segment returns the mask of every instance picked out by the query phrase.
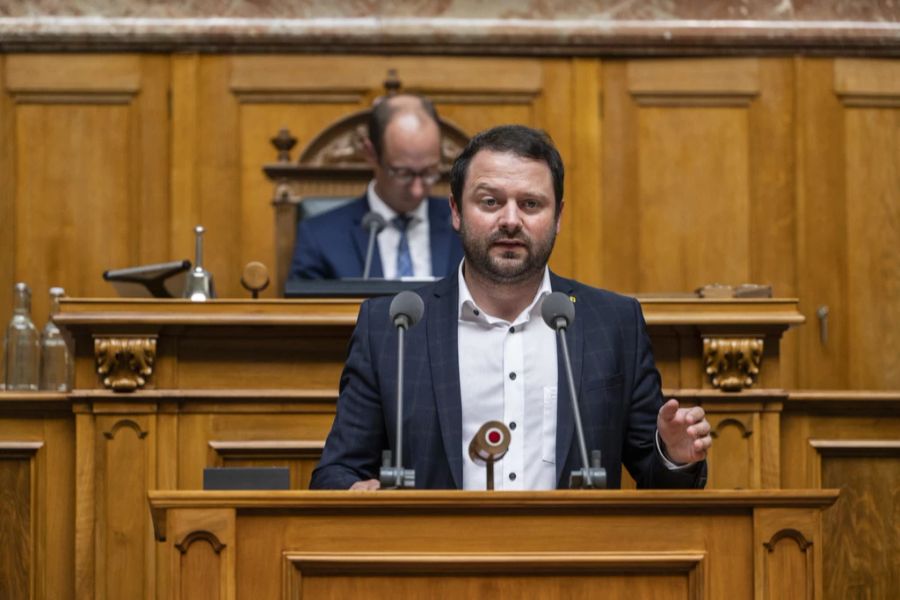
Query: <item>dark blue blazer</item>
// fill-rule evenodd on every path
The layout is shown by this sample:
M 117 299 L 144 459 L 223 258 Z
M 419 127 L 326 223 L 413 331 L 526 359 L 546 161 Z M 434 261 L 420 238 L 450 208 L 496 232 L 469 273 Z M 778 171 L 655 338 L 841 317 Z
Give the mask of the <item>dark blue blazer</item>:
M 361 277 L 363 273 L 368 242 L 368 234 L 361 226 L 361 221 L 370 209 L 366 194 L 348 204 L 312 218 L 301 220 L 298 227 L 295 247 L 288 279 L 337 279 L 351 277 Z M 451 226 L 449 202 L 446 198 L 427 198 L 432 268 L 433 277 L 442 277 L 454 273 L 460 262 L 463 254 L 458 235 Z M 380 254 L 376 243 L 370 275 L 376 278 L 384 277 Z
M 640 306 L 635 299 L 594 288 L 551 274 L 551 287 L 575 298 L 576 316 L 567 336 L 588 450 L 600 449 L 610 488 L 620 488 L 623 462 L 640 488 L 703 487 L 707 475 L 705 462 L 677 472 L 666 469 L 655 446 L 656 418 L 663 399 Z M 458 278 L 456 274 L 417 290 L 425 302 L 425 317 L 406 334 L 403 467 L 415 469 L 416 487 L 432 489 L 462 488 L 461 404 L 458 353 Z M 374 298 L 362 304 L 341 380 L 336 416 L 320 462 L 312 476 L 312 489 L 346 489 L 359 480 L 378 478 L 382 449 L 395 447 L 397 352 L 397 334 L 387 315 L 391 298 Z M 571 470 L 582 467 L 575 435 L 571 401 L 562 364 L 562 351 L 558 351 L 558 383 L 556 460 L 558 487 L 567 488 Z

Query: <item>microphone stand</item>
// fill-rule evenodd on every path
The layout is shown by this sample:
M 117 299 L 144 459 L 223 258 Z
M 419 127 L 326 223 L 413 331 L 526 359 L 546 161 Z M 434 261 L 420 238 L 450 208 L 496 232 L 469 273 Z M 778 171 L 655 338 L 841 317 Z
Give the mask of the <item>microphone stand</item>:
M 375 237 L 383 230 L 386 225 L 385 220 L 378 214 L 373 211 L 371 211 L 364 216 L 362 223 L 362 227 L 368 231 L 368 239 L 362 278 L 367 281 L 370 277 L 371 268 L 374 254 Z
M 376 223 L 372 223 L 369 227 L 369 235 L 363 275 L 363 280 L 368 280 L 370 276 L 371 266 L 373 258 L 373 252 L 378 226 Z
M 572 405 L 574 420 L 583 468 L 574 470 L 570 475 L 569 488 L 584 488 L 605 489 L 607 485 L 607 476 L 606 471 L 601 465 L 601 450 L 592 450 L 589 460 L 577 397 L 572 368 L 565 335 L 566 326 L 558 326 L 557 330 L 563 355 L 563 359 Z
M 396 444 L 396 460 L 392 462 L 392 452 L 389 448 L 382 452 L 382 466 L 379 473 L 380 486 L 385 489 L 407 489 L 415 487 L 415 469 L 403 469 L 402 462 L 403 436 L 403 398 L 405 333 L 408 327 L 416 322 L 421 315 L 411 318 L 409 314 L 401 313 L 394 316 L 394 322 L 398 331 L 397 401 Z M 413 292 L 402 292 L 414 296 Z

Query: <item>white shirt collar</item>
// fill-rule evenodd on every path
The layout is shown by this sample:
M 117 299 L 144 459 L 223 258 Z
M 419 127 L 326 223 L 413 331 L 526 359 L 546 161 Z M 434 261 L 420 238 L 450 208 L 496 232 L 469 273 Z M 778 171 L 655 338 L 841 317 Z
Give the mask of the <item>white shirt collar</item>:
M 465 258 L 460 263 L 458 274 L 459 295 L 458 302 L 458 317 L 460 321 L 481 322 L 489 326 L 498 325 L 509 326 L 510 322 L 491 316 L 478 307 L 474 300 L 466 283 L 463 272 Z M 528 321 L 531 315 L 537 310 L 544 296 L 549 295 L 552 291 L 549 274 L 549 268 L 545 266 L 543 277 L 540 285 L 532 301 L 516 318 L 511 324 L 515 326 Z
M 367 189 L 368 200 L 370 209 L 384 218 L 387 223 L 390 223 L 398 214 L 379 197 L 375 190 L 375 183 L 374 179 L 369 182 Z M 428 213 L 428 202 L 426 197 L 419 205 L 416 209 L 407 214 L 412 217 L 408 227 L 411 227 L 426 220 Z

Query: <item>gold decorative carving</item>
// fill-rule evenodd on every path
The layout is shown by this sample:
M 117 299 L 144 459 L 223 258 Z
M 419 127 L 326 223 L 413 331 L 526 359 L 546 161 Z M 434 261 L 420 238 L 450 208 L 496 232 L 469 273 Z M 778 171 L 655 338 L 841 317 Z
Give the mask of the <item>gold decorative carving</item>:
M 804 552 L 812 545 L 811 541 L 807 540 L 805 536 L 798 530 L 792 528 L 788 528 L 777 531 L 769 540 L 770 541 L 762 543 L 768 552 L 773 552 L 779 541 L 786 538 L 793 539 L 798 545 L 800 550 Z
M 96 338 L 94 348 L 98 374 L 104 386 L 115 391 L 124 392 L 130 392 L 144 386 L 152 373 L 156 354 L 156 337 L 144 337 Z
M 225 546 L 212 532 L 204 530 L 197 530 L 186 535 L 181 541 L 174 544 L 177 549 L 183 554 L 186 554 L 190 546 L 196 541 L 202 540 L 208 542 L 216 554 L 219 554 Z
M 758 338 L 716 338 L 708 337 L 703 339 L 703 352 L 705 371 L 710 377 L 713 386 L 724 391 L 740 391 L 745 388 L 751 387 L 758 377 L 763 350 L 763 340 Z

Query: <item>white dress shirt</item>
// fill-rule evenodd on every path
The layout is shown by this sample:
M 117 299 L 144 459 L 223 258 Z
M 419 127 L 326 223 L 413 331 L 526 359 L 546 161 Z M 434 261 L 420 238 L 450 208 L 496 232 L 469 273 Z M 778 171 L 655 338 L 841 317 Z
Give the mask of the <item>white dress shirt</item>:
M 494 466 L 494 490 L 543 490 L 556 488 L 556 438 L 557 350 L 555 334 L 543 321 L 540 313 L 542 298 L 551 292 L 549 273 L 546 267 L 541 285 L 530 305 L 512 322 L 488 315 L 476 305 L 470 294 L 463 275 L 463 261 L 458 272 L 459 284 L 458 343 L 462 413 L 463 489 L 486 490 L 486 467 L 482 464 L 476 464 L 469 458 L 468 447 L 473 436 L 484 423 L 491 420 L 502 421 L 511 431 L 508 453 Z
M 413 277 L 418 278 L 432 278 L 431 250 L 430 245 L 430 229 L 428 215 L 428 200 L 426 197 L 415 210 L 408 214 L 412 217 L 407 227 L 407 235 L 413 267 Z M 373 180 L 368 184 L 367 192 L 370 209 L 384 218 L 387 224 L 385 229 L 376 237 L 385 279 L 397 279 L 397 253 L 400 236 L 400 232 L 391 222 L 399 214 L 388 206 L 376 193 Z
M 556 488 L 556 441 L 558 377 L 556 335 L 541 318 L 542 298 L 551 293 L 549 270 L 545 268 L 543 280 L 533 300 L 512 323 L 487 314 L 474 302 L 463 276 L 463 260 L 459 269 L 458 351 L 462 416 L 463 489 L 486 490 L 486 467 L 471 460 L 468 450 L 470 441 L 485 422 L 497 419 L 510 428 L 510 444 L 507 453 L 494 467 L 494 490 L 547 490 Z M 658 430 L 655 435 L 657 450 L 666 468 L 673 470 L 689 468 L 690 464 L 680 465 L 672 462 L 662 450 Z

